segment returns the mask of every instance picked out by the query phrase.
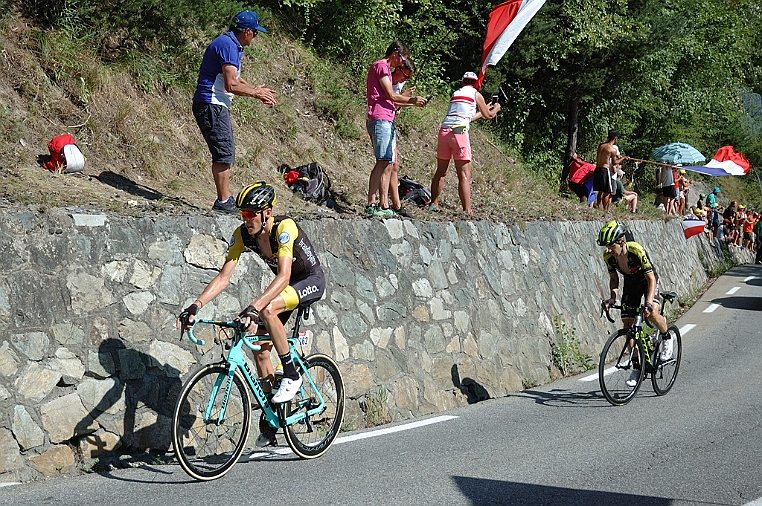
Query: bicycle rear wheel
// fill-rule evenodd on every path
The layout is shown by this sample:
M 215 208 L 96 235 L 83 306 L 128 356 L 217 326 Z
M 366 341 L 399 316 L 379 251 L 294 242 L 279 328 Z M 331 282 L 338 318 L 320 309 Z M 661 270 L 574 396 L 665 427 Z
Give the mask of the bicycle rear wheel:
M 675 325 L 670 325 L 668 329 L 672 336 L 672 340 L 674 341 L 672 359 L 663 362 L 660 357 L 661 346 L 663 345 L 663 340 L 655 359 L 656 365 L 655 370 L 651 377 L 653 389 L 657 395 L 665 395 L 673 386 L 677 376 L 680 364 L 682 351 L 681 336 L 679 331 Z
M 283 414 L 284 418 L 301 412 L 305 413 L 318 407 L 319 401 L 318 392 L 326 405 L 319 413 L 314 414 L 285 427 L 284 433 L 288 444 L 295 454 L 305 459 L 315 458 L 324 454 L 332 444 L 340 429 L 344 413 L 344 385 L 338 366 L 329 356 L 317 354 L 305 358 L 308 374 L 301 370 L 303 383 L 295 398 L 283 405 Z
M 173 417 L 172 438 L 178 461 L 185 472 L 195 479 L 205 481 L 219 478 L 229 471 L 239 458 L 245 446 L 249 431 L 250 411 L 250 394 L 239 372 L 229 379 L 227 364 L 212 364 L 203 367 L 193 374 L 186 382 L 178 399 Z M 222 420 L 220 417 L 226 389 L 231 379 L 230 390 Z
M 639 346 L 635 342 L 631 348 L 628 344 L 631 338 L 626 329 L 621 329 L 610 336 L 603 348 L 599 363 L 599 382 L 601 390 L 608 402 L 614 405 L 623 405 L 627 403 L 634 397 L 643 381 L 645 368 L 640 365 L 644 363 L 644 354 Z M 632 380 L 637 380 L 633 385 Z

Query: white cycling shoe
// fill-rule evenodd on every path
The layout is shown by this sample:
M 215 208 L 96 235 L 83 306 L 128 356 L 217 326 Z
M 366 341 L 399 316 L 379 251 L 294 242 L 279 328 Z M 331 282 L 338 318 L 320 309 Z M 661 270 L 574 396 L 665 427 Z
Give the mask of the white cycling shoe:
M 663 362 L 670 360 L 672 358 L 674 350 L 674 337 L 669 339 L 664 339 L 662 342 L 662 347 L 660 355 L 660 360 Z
M 296 380 L 292 380 L 288 378 L 283 378 L 280 386 L 278 390 L 274 395 L 271 402 L 277 403 L 281 403 L 289 401 L 294 398 L 302 384 L 302 380 L 301 376 Z
M 640 370 L 637 369 L 633 369 L 631 373 L 630 378 L 626 381 L 626 385 L 630 387 L 635 387 L 637 384 L 640 374 Z

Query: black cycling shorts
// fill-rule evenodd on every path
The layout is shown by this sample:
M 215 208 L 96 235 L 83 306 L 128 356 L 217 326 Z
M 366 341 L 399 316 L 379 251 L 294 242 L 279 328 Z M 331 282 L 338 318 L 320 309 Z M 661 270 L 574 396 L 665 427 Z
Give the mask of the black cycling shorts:
M 643 297 L 647 294 L 648 286 L 648 281 L 644 278 L 642 281 L 634 283 L 628 283 L 626 279 L 624 285 L 622 292 L 622 297 L 621 302 L 623 307 L 621 314 L 621 318 L 626 318 L 630 319 L 636 317 Z M 656 287 L 653 301 L 658 304 L 660 303 L 659 296 L 659 280 L 657 276 Z

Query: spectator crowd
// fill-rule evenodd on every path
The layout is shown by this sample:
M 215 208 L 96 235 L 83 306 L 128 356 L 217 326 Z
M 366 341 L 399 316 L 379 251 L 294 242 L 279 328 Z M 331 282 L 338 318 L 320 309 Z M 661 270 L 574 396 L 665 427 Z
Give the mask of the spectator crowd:
M 757 252 L 756 263 L 762 263 L 762 214 L 753 207 L 748 207 L 733 200 L 726 207 L 719 202 L 720 186 L 715 186 L 710 194 L 700 193 L 694 203 L 690 189 L 694 182 L 688 176 L 686 170 L 677 165 L 658 165 L 654 172 L 654 187 L 656 191 L 655 206 L 666 214 L 705 221 L 705 233 L 710 241 L 716 239 L 729 247 L 745 248 Z M 572 157 L 569 169 L 568 187 L 587 207 L 599 207 L 608 212 L 607 197 L 611 203 L 621 202 L 626 209 L 633 213 L 638 213 L 638 194 L 632 190 L 634 177 L 627 182 L 626 175 L 621 166 L 621 161 L 630 158 L 621 155 L 615 143 L 618 138 L 617 131 L 611 130 L 607 142 L 599 146 L 596 164 L 583 161 L 575 152 Z M 635 161 L 634 173 L 638 172 L 639 161 Z

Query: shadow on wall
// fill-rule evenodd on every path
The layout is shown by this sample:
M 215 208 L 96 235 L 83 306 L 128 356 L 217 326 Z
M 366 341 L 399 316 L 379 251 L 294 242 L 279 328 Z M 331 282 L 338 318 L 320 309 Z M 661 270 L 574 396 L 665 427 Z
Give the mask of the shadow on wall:
M 593 504 L 615 504 L 619 506 L 666 506 L 673 503 L 673 499 L 638 495 L 627 493 L 608 492 L 541 485 L 458 476 L 453 476 L 453 480 L 464 496 L 470 500 L 471 504 L 488 505 L 536 506 L 543 505 L 572 505 L 587 506 Z
M 120 339 L 106 339 L 101 343 L 98 353 L 100 364 L 110 376 L 103 380 L 94 380 L 87 407 L 91 410 L 77 425 L 74 434 L 86 434 L 87 448 L 86 457 L 96 457 L 108 452 L 130 453 L 135 450 L 143 451 L 150 450 L 167 451 L 171 443 L 171 421 L 175 404 L 181 388 L 181 383 L 178 370 L 166 364 L 156 367 L 158 361 L 151 356 L 134 349 L 127 348 Z M 109 433 L 118 435 L 119 440 L 115 441 Z
M 471 404 L 490 399 L 490 395 L 484 387 L 474 380 L 470 378 L 463 378 L 461 381 L 457 364 L 453 364 L 451 370 L 451 374 L 453 385 L 460 390 L 463 394 L 467 396 L 467 402 Z

